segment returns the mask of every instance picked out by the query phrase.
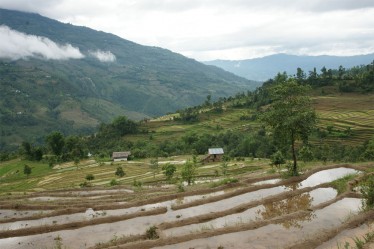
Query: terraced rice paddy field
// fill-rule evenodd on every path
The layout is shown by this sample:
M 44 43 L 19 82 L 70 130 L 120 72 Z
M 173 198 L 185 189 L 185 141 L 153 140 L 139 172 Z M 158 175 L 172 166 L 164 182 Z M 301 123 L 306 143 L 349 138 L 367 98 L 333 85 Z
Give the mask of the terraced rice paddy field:
M 353 238 L 360 238 L 374 231 L 374 210 L 362 212 L 362 197 L 357 188 L 357 184 L 373 165 L 331 165 L 320 167 L 315 167 L 298 177 L 283 179 L 278 175 L 269 175 L 260 171 L 239 175 L 239 182 L 213 187 L 205 183 L 198 183 L 191 187 L 186 187 L 186 192 L 179 192 L 175 185 L 145 185 L 140 189 L 125 184 L 114 188 L 93 188 L 40 191 L 22 194 L 4 195 L 0 197 L 0 248 L 164 248 L 326 248 L 342 248 L 347 243 L 354 244 Z M 353 173 L 346 192 L 338 193 L 332 181 Z M 205 178 L 204 181 L 215 181 L 215 178 Z M 148 174 L 143 172 L 144 178 L 148 178 Z
M 351 135 L 347 139 L 338 137 L 334 138 L 329 138 L 329 142 L 337 142 L 349 144 L 360 144 L 364 141 L 370 140 L 374 133 L 374 95 L 372 94 L 363 95 L 353 94 L 342 94 L 338 96 L 320 96 L 314 99 L 315 107 L 320 119 L 319 127 L 324 128 L 328 126 L 333 126 L 335 130 L 342 131 L 342 132 L 349 128 L 351 129 Z

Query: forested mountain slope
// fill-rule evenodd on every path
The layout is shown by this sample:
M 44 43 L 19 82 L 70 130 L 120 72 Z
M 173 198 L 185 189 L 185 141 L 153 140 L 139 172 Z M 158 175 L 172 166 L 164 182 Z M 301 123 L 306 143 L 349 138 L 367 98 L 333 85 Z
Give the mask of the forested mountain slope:
M 24 139 L 40 139 L 53 130 L 61 130 L 65 133 L 74 133 L 91 130 L 102 122 L 109 122 L 116 116 L 125 115 L 132 119 L 161 115 L 182 108 L 202 103 L 209 94 L 215 99 L 255 88 L 252 82 L 213 66 L 208 66 L 165 49 L 140 45 L 111 34 L 59 22 L 36 14 L 0 9 L 0 29 L 4 38 L 0 58 L 0 77 L 1 95 L 0 106 L 2 143 L 12 142 L 17 143 Z M 16 50 L 8 53 L 4 44 L 8 38 L 8 46 L 18 46 Z M 33 43 L 40 45 L 36 51 L 28 51 Z

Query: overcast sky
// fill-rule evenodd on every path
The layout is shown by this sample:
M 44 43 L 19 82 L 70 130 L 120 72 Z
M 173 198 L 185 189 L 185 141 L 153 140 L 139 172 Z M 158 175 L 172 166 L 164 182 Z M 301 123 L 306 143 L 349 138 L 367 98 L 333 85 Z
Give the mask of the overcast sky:
M 374 0 L 0 0 L 0 8 L 4 8 L 34 12 L 67 23 L 84 26 L 115 34 L 121 37 L 144 45 L 159 46 L 198 60 L 228 59 L 232 60 L 253 58 L 278 53 L 317 55 L 325 54 L 332 55 L 349 55 L 374 53 Z

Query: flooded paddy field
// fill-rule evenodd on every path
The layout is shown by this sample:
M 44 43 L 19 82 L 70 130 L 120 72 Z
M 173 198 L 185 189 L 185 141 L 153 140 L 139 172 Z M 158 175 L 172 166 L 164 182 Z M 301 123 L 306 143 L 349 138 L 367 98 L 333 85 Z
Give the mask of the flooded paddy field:
M 214 187 L 196 188 L 179 193 L 176 188 L 157 187 L 137 189 L 129 187 L 110 189 L 91 189 L 41 192 L 25 195 L 2 197 L 0 201 L 0 248 L 79 248 L 109 248 L 115 246 L 121 248 L 277 248 L 289 248 L 293 246 L 304 245 L 298 248 L 334 248 L 336 241 L 344 245 L 351 235 L 362 236 L 373 229 L 374 211 L 362 212 L 362 196 L 353 190 L 366 169 L 347 165 L 321 168 L 309 171 L 298 177 L 283 179 L 276 176 L 272 179 L 259 177 L 249 182 L 244 178 L 237 183 Z M 331 182 L 350 174 L 354 174 L 347 190 L 339 194 Z

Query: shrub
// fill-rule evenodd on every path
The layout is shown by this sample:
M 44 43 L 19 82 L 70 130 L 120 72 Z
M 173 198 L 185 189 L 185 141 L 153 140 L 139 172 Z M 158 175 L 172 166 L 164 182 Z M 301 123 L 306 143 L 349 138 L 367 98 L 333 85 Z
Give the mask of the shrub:
M 126 175 L 122 167 L 120 166 L 118 166 L 116 170 L 115 175 L 119 177 L 124 177 L 122 176 Z
M 109 184 L 111 185 L 109 186 L 114 186 L 119 185 L 118 181 L 116 179 L 112 179 Z
M 90 181 L 95 179 L 94 175 L 92 174 L 87 174 L 85 178 L 86 180 Z
M 91 187 L 92 185 L 92 184 L 86 181 L 83 181 L 85 182 L 78 184 L 81 185 L 79 186 L 83 188 L 84 187 Z
M 185 189 L 183 183 L 179 183 L 177 186 L 178 190 L 178 192 L 185 192 Z
M 133 185 L 135 187 L 140 187 L 138 188 L 142 187 L 142 182 L 135 179 L 134 178 Z
M 28 177 L 31 173 L 32 172 L 32 168 L 30 166 L 26 165 L 24 165 L 24 170 L 23 170 L 25 175 Z
M 159 237 L 158 233 L 157 232 L 157 228 L 156 226 L 152 226 L 146 230 L 146 238 L 149 239 L 158 239 Z

